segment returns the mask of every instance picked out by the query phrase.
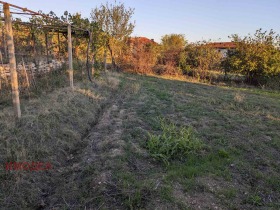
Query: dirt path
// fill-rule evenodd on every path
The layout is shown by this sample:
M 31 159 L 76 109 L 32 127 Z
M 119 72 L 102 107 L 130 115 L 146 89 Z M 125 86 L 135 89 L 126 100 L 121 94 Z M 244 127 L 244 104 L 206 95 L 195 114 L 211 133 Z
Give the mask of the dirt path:
M 88 166 L 93 166 L 97 172 L 96 176 L 92 177 L 91 185 L 95 191 L 100 193 L 97 194 L 103 195 L 107 200 L 103 207 L 108 208 L 112 205 L 116 207 L 117 203 L 110 197 L 118 194 L 117 189 L 115 189 L 115 184 L 112 175 L 113 171 L 116 170 L 118 160 L 124 156 L 125 150 L 124 152 L 125 142 L 121 139 L 122 131 L 123 133 L 122 124 L 125 110 L 118 105 L 114 104 L 105 111 L 101 118 L 99 122 L 92 130 L 87 138 L 89 142 L 89 144 L 84 153 L 83 160 Z
M 93 127 L 84 135 L 80 145 L 78 145 L 68 157 L 66 161 L 54 178 L 55 182 L 53 185 L 52 193 L 44 198 L 41 205 L 45 209 L 49 209 L 65 207 L 71 209 L 83 208 L 96 209 L 101 207 L 106 209 L 119 207 L 122 208 L 122 204 L 116 201 L 114 198 L 119 193 L 112 176 L 113 171 L 117 170 L 118 162 L 124 155 L 125 141 L 121 139 L 123 131 L 123 120 L 126 110 L 121 107 L 125 97 L 121 94 L 113 94 L 110 100 L 102 108 L 96 121 L 92 123 Z

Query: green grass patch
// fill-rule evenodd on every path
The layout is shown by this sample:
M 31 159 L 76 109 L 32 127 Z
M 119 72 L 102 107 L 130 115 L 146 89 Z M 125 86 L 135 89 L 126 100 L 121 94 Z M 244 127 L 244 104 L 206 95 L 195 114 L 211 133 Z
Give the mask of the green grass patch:
M 190 154 L 195 154 L 199 152 L 203 148 L 203 144 L 196 136 L 194 131 L 192 127 L 180 127 L 178 128 L 175 124 L 164 119 L 160 119 L 160 124 L 162 132 L 161 135 L 149 134 L 149 138 L 147 142 L 147 147 L 151 155 L 157 159 L 162 161 L 168 165 L 170 160 L 175 159 L 179 159 L 181 160 L 185 158 Z
M 125 74 L 109 74 L 100 76 L 97 89 L 89 83 L 82 84 L 74 93 L 67 88 L 55 90 L 68 84 L 58 78 L 51 81 L 40 79 L 46 86 L 43 92 L 29 101 L 22 100 L 23 119 L 13 123 L 12 107 L 0 103 L 0 107 L 5 107 L 0 114 L 0 147 L 0 158 L 4 161 L 47 160 L 52 162 L 56 170 L 39 174 L 17 175 L 0 170 L 0 179 L 3 183 L 3 193 L 0 189 L 0 200 L 4 209 L 51 208 L 78 209 L 82 208 L 93 209 L 179 209 L 196 208 L 199 203 L 203 209 L 212 209 L 216 207 L 220 209 L 279 209 L 280 187 L 279 183 L 280 113 L 279 92 L 271 92 L 259 89 L 250 89 L 214 86 L 184 81 L 178 81 L 145 76 Z M 101 147 L 97 141 L 113 137 L 116 142 Z M 111 157 L 109 152 L 116 147 L 121 150 L 120 156 Z M 40 205 L 42 199 L 46 204 L 45 208 Z M 94 135 L 87 137 L 92 128 Z M 96 129 L 91 127 L 97 125 Z
M 206 174 L 210 174 L 223 177 L 227 179 L 230 179 L 230 173 L 228 169 L 230 161 L 230 159 L 226 158 L 220 156 L 219 153 L 210 152 L 209 154 L 202 155 L 198 155 L 192 154 L 185 158 L 185 162 L 184 163 L 180 162 L 176 162 L 169 166 L 167 170 L 167 175 L 168 173 L 167 179 L 172 180 L 176 180 L 174 179 L 181 178 L 182 180 L 186 179 L 190 179 Z

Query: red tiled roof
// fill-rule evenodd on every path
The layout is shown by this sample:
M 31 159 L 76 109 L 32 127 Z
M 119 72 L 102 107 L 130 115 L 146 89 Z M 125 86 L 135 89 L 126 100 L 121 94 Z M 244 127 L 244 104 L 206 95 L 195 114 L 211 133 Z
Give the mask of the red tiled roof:
M 135 42 L 139 43 L 144 44 L 152 43 L 156 43 L 153 39 L 149 39 L 145 37 L 130 37 L 128 41 L 130 43 L 137 43 Z
M 214 42 L 212 43 L 208 43 L 207 45 L 214 48 L 221 49 L 229 49 L 236 48 L 236 43 L 232 42 Z

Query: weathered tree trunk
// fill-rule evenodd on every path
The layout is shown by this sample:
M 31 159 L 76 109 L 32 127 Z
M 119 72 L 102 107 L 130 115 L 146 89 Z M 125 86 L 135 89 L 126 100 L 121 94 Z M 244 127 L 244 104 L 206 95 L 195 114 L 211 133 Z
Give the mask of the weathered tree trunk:
M 57 35 L 58 43 L 58 56 L 60 59 L 60 53 L 61 49 L 60 44 L 60 36 L 58 31 Z
M 93 52 L 92 60 L 91 64 L 92 62 L 92 70 L 91 68 L 92 72 L 91 71 L 92 75 L 93 76 L 94 76 L 95 70 L 95 52 Z
M 91 67 L 91 72 L 92 78 L 94 76 L 95 72 L 95 65 L 94 67 L 95 63 L 95 48 L 93 44 L 92 51 L 93 52 L 91 64 L 92 68 Z M 90 44 L 92 44 L 93 34 L 94 33 L 90 33 L 90 39 L 88 49 L 90 49 Z
M 72 90 L 74 90 L 73 77 L 73 66 L 72 51 L 72 43 L 71 30 L 71 26 L 69 23 L 68 28 L 68 52 L 69 68 L 69 74 L 70 86 Z
M 23 57 L 22 59 L 22 64 L 25 76 L 27 85 L 28 87 L 29 90 L 30 88 L 30 84 L 28 75 L 26 69 Z
M 104 71 L 107 71 L 107 49 L 105 49 L 104 52 Z
M 113 53 L 113 51 L 110 45 L 108 43 L 108 49 L 109 49 L 112 61 L 112 66 L 115 71 L 115 69 L 116 65 Z
M 49 63 L 49 53 L 48 40 L 48 32 L 45 32 L 45 39 L 46 49 L 47 63 Z
M 35 57 L 36 53 L 36 38 L 34 32 L 32 32 L 32 43 L 33 47 L 32 45 L 33 49 L 33 54 Z
M 20 101 L 19 96 L 18 81 L 18 77 L 16 69 L 16 62 L 15 53 L 13 36 L 12 23 L 10 12 L 9 5 L 8 3 L 5 3 L 4 6 L 5 23 L 6 29 L 6 35 L 8 47 L 9 59 L 10 68 L 11 76 L 12 95 L 13 99 L 14 111 L 16 118 L 20 118 L 21 116 Z
M 74 39 L 73 43 L 74 47 L 73 46 L 74 50 L 73 48 L 74 54 L 74 58 L 77 59 L 78 59 L 78 53 L 79 55 L 78 50 L 77 43 L 77 39 L 75 36 Z
M 4 51 L 4 56 L 6 60 L 7 58 L 7 47 L 6 40 L 5 31 L 5 27 L 3 24 L 2 33 L 2 40 Z

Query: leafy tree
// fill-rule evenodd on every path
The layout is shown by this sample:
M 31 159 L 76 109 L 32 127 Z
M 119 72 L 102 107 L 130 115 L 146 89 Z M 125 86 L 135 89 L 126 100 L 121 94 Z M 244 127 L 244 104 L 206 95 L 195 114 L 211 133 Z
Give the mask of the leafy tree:
M 59 24 L 59 19 L 53 11 L 50 11 L 48 15 L 51 18 L 48 18 L 40 16 L 32 16 L 29 20 L 30 24 L 31 23 L 30 27 L 30 31 L 29 38 L 31 42 L 32 49 L 33 55 L 38 55 L 38 53 L 41 53 L 41 55 L 51 53 L 52 55 L 57 54 L 57 52 L 53 52 L 59 47 L 58 46 L 53 44 L 58 42 L 54 40 L 57 39 L 57 35 L 55 38 L 55 34 L 53 26 L 57 25 L 58 22 Z M 44 28 L 43 26 L 49 26 L 48 28 Z M 48 45 L 48 53 L 47 50 L 47 46 L 45 45 Z M 41 11 L 38 12 L 43 14 Z
M 208 72 L 210 70 L 215 70 L 219 69 L 222 57 L 221 53 L 220 53 L 209 45 L 207 41 L 200 41 L 202 42 L 198 42 L 187 45 L 184 52 L 181 54 L 180 61 L 180 66 L 183 70 L 186 73 L 190 73 L 194 76 L 199 78 L 200 79 L 204 79 L 209 75 Z
M 75 30 L 75 33 L 72 38 L 73 41 L 74 57 L 80 60 L 85 60 L 86 58 L 88 42 L 88 33 L 86 30 L 90 31 L 91 26 L 90 22 L 88 18 L 82 18 L 80 13 L 76 13 L 72 14 L 68 13 L 68 22 L 72 24 L 70 25 L 73 25 L 72 30 Z M 82 29 L 84 30 L 79 30 Z
M 130 8 L 126 9 L 124 3 L 114 4 L 108 4 L 108 2 L 104 5 L 103 3 L 99 8 L 97 7 L 91 11 L 91 15 L 92 21 L 98 24 L 99 29 L 104 33 L 105 45 L 109 49 L 112 60 L 113 67 L 117 66 L 116 65 L 116 57 L 120 56 L 122 50 L 125 45 L 125 40 L 130 36 L 136 24 L 131 22 L 132 15 L 134 14 L 134 9 Z
M 162 50 L 162 58 L 161 62 L 166 65 L 177 66 L 179 65 L 179 60 L 180 54 L 184 49 L 186 45 L 187 42 L 183 34 L 171 34 L 169 35 L 164 35 L 161 40 Z
M 182 34 L 171 34 L 169 35 L 164 35 L 161 39 L 162 47 L 164 51 L 169 51 L 173 50 L 174 51 L 179 50 L 183 50 L 187 42 L 184 35 Z
M 279 49 L 280 45 L 280 37 L 272 30 L 268 31 L 263 31 L 259 28 L 253 36 L 249 35 L 242 38 L 235 34 L 231 36 L 232 40 L 236 43 L 236 49 L 233 51 L 229 51 L 227 57 L 223 62 L 223 66 L 225 71 L 229 71 L 246 75 L 247 81 L 250 83 L 259 83 L 262 78 L 268 77 L 279 76 L 280 72 L 280 53 Z
M 123 69 L 128 69 L 138 73 L 150 73 L 152 72 L 152 68 L 156 65 L 158 59 L 159 51 L 159 45 L 155 42 L 145 37 L 133 37 L 135 38 L 130 38 L 128 39 L 126 51 L 124 52 L 124 56 L 122 56 L 121 64 Z

